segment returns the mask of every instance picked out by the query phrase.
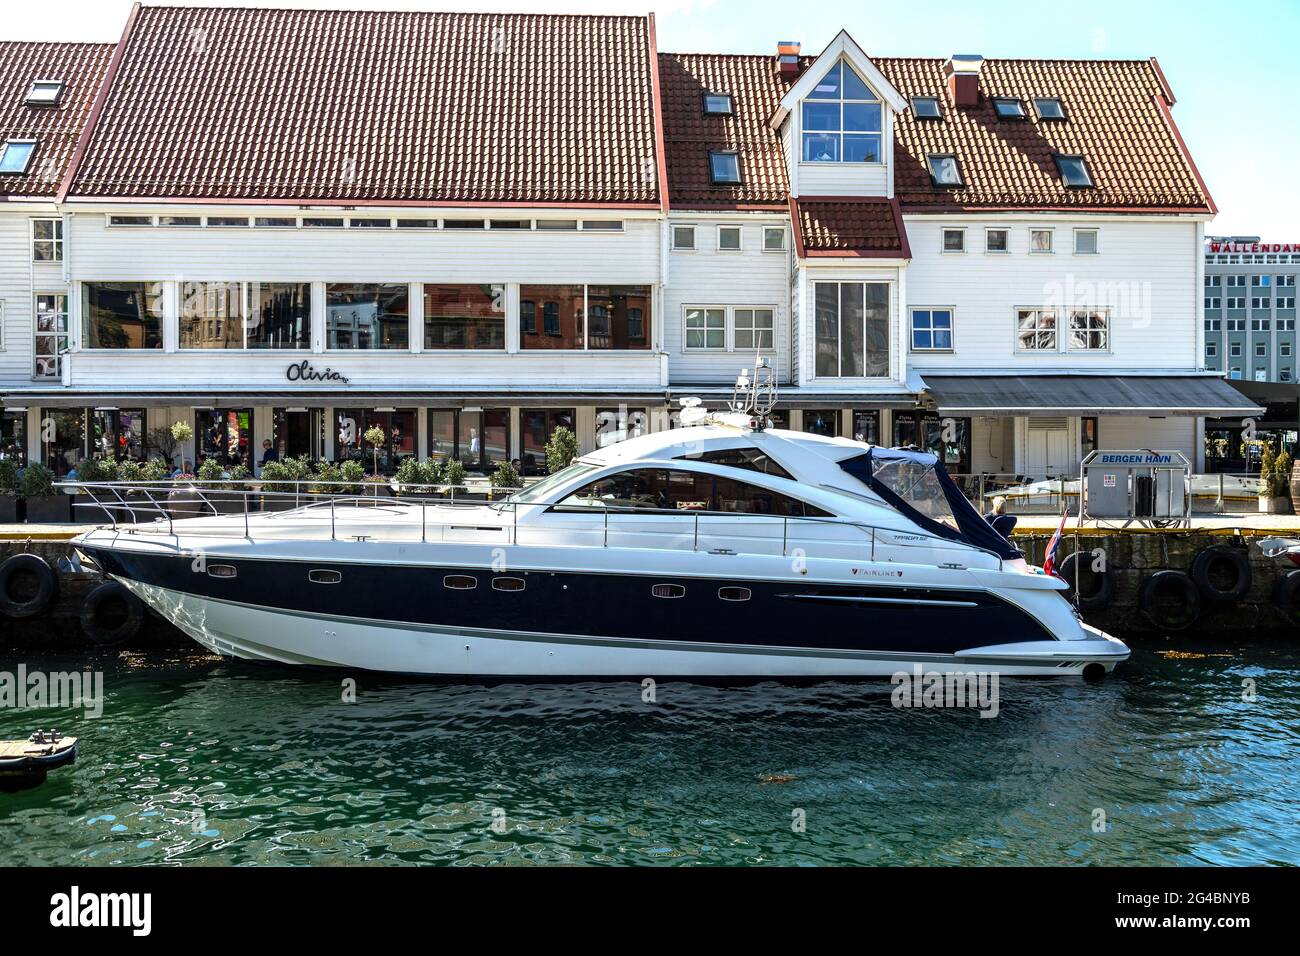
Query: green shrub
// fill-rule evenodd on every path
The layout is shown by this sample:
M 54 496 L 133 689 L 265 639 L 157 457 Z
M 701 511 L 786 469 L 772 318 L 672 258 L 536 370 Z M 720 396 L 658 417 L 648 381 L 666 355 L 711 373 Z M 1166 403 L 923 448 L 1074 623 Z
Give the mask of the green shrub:
M 490 484 L 495 489 L 514 489 L 522 486 L 522 480 L 517 471 L 510 462 L 502 461 L 497 466 L 495 470 L 490 476 Z
M 197 470 L 196 476 L 203 481 L 208 482 L 219 482 L 225 478 L 226 473 L 220 462 L 213 458 L 206 458 Z
M 117 462 L 94 458 L 87 458 L 79 461 L 76 467 L 77 480 L 90 483 L 111 482 L 117 480 L 118 472 Z
M 449 488 L 453 487 L 459 490 L 465 485 L 466 475 L 464 467 L 458 459 L 448 459 L 439 478 L 439 484 Z
M 144 480 L 143 475 L 144 470 L 140 464 L 134 460 L 130 459 L 126 459 L 118 464 L 117 473 L 117 481 L 122 482 L 136 484 Z
M 293 483 L 294 473 L 289 464 L 293 459 L 286 461 L 278 461 L 270 462 L 261 468 L 261 477 L 263 482 L 262 490 L 273 493 L 291 493 L 295 491 L 295 487 Z
M 193 429 L 191 425 L 184 421 L 177 421 L 170 426 L 170 433 L 174 440 L 179 444 L 183 444 L 189 441 L 193 436 Z
M 429 480 L 428 462 L 420 462 L 412 455 L 401 462 L 394 476 L 399 488 L 399 493 L 405 495 L 420 495 L 429 493 L 428 485 L 433 484 Z
M 20 496 L 24 498 L 35 498 L 53 496 L 56 492 L 53 484 L 55 476 L 52 470 L 40 463 L 30 463 L 24 470 L 18 481 L 18 491 Z
M 251 476 L 250 470 L 240 462 L 228 469 L 228 477 L 232 483 L 227 486 L 231 491 L 245 491 L 251 489 L 247 481 Z
M 319 494 L 339 493 L 338 483 L 341 479 L 340 467 L 332 462 L 321 461 L 316 463 L 310 476 L 309 491 Z
M 167 462 L 160 458 L 151 458 L 142 468 L 142 480 L 149 482 L 163 481 L 168 479 L 171 472 L 171 468 Z
M 339 493 L 350 494 L 356 494 L 360 492 L 362 483 L 365 478 L 365 470 L 361 462 L 354 460 L 345 460 L 338 468 L 339 479 L 344 483 L 342 487 L 335 490 Z
M 11 458 L 2 458 L 0 462 L 0 496 L 7 497 L 18 497 L 18 469 L 16 461 Z
M 548 470 L 553 473 L 567 467 L 579 455 L 579 447 L 576 437 L 572 431 L 566 427 L 560 425 L 553 433 L 546 446 L 546 457 Z

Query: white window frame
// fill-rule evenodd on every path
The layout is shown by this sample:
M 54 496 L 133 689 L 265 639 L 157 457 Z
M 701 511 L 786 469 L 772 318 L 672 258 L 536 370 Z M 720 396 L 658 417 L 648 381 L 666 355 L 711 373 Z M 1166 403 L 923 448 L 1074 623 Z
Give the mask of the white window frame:
M 1014 353 L 1031 355 L 1058 354 L 1061 350 L 1060 309 L 1038 306 L 1018 307 L 1013 310 Z M 1022 328 L 1021 322 L 1027 313 L 1035 313 L 1040 319 L 1050 314 L 1053 318 L 1052 334 L 1054 339 L 1051 347 L 1037 348 L 1027 348 L 1022 346 L 1022 333 L 1026 332 L 1042 334 L 1046 331 L 1036 322 L 1033 328 L 1027 329 Z
M 1090 256 L 1100 254 L 1100 236 L 1099 229 L 1095 227 L 1076 227 L 1073 231 L 1073 255 Z M 1093 249 L 1090 251 L 1081 251 L 1079 248 L 1079 237 L 1084 234 L 1091 234 L 1093 237 Z
M 31 367 L 31 376 L 34 381 L 56 381 L 61 378 L 62 366 L 62 357 L 57 348 L 57 338 L 63 338 L 68 346 L 71 347 L 71 319 L 70 312 L 71 296 L 66 292 L 55 291 L 47 292 L 38 291 L 32 294 L 32 343 L 33 351 Z M 57 300 L 61 298 L 63 302 L 63 309 L 61 313 L 56 310 L 56 329 L 52 332 L 43 332 L 39 330 L 37 302 L 40 298 L 49 296 Z M 55 338 L 56 342 L 53 354 L 55 358 L 55 375 L 38 375 L 36 366 L 38 355 L 36 344 L 39 338 Z M 64 329 L 60 332 L 57 326 L 57 317 L 60 313 L 64 320 Z
M 895 301 L 896 292 L 893 282 L 880 279 L 829 279 L 815 278 L 811 280 L 813 320 L 812 340 L 814 349 L 813 368 L 813 377 L 818 380 L 851 381 L 878 381 L 895 375 L 895 341 L 892 333 L 897 324 L 893 319 L 896 304 L 901 308 L 901 304 Z M 886 306 L 888 338 L 886 345 L 887 367 L 884 375 L 853 376 L 840 374 L 820 375 L 816 370 L 817 329 L 816 324 L 816 303 L 817 287 L 822 284 L 833 285 L 837 290 L 837 309 L 842 309 L 842 286 L 855 285 L 863 287 L 865 303 L 865 287 L 869 285 L 880 285 L 886 288 Z M 844 366 L 844 325 L 842 321 L 837 321 L 839 335 L 837 349 L 837 370 L 842 373 Z M 837 315 L 837 320 L 842 320 L 842 310 Z M 864 361 L 866 355 L 864 338 Z
M 1292 357 L 1292 344 L 1286 340 L 1279 343 L 1279 357 Z
M 1286 297 L 1281 297 L 1276 300 L 1278 309 L 1294 309 L 1296 300 L 1294 296 L 1284 296 Z
M 1206 357 L 1217 357 L 1217 343 L 1213 342 L 1206 342 Z
M 724 353 L 730 351 L 730 333 L 728 317 L 728 306 L 720 304 L 697 304 L 693 303 L 682 305 L 682 350 L 686 353 Z M 705 324 L 703 328 L 705 345 L 700 346 L 690 346 L 689 341 L 689 332 L 693 331 L 687 325 L 688 314 L 693 311 L 699 311 L 704 313 Z M 714 347 L 707 344 L 709 328 L 708 321 L 708 315 L 709 311 L 717 311 L 722 313 L 722 319 L 723 345 Z
M 1229 357 L 1242 357 L 1242 343 L 1236 342 L 1229 344 Z
M 3 156 L 11 145 L 30 145 L 31 149 L 28 154 L 26 161 L 21 169 L 1 171 L 0 176 L 25 176 L 30 173 L 33 160 L 39 148 L 39 143 L 37 139 L 22 137 L 14 137 L 5 140 L 2 144 L 4 148 L 0 150 L 0 156 Z
M 763 238 L 762 251 L 769 253 L 784 253 L 786 246 L 786 229 L 782 226 L 763 226 Z M 779 246 L 773 247 L 769 247 L 767 242 L 769 234 L 774 232 L 778 233 L 780 238 L 780 242 Z
M 1221 297 L 1206 297 L 1205 302 L 1205 308 L 1208 309 L 1219 310 L 1221 307 Z
M 743 238 L 743 227 L 739 225 L 729 224 L 719 224 L 717 228 L 716 241 L 716 251 L 720 253 L 739 253 L 744 251 Z M 734 230 L 737 236 L 737 246 L 734 248 L 724 248 L 722 244 L 722 236 L 724 231 L 730 231 Z
M 1076 308 L 1069 311 L 1067 318 L 1067 325 L 1065 329 L 1064 350 L 1071 354 L 1086 354 L 1099 355 L 1108 354 L 1113 352 L 1111 312 L 1109 308 Z M 1074 322 L 1075 318 L 1080 315 L 1103 316 L 1104 324 L 1100 330 L 1104 336 L 1105 346 L 1101 348 L 1079 347 L 1073 346 Z M 1086 335 L 1099 331 L 1090 325 L 1084 330 Z
M 1258 341 L 1254 343 L 1254 353 L 1255 357 L 1267 357 L 1267 343 L 1263 341 Z
M 1221 275 L 1206 275 L 1205 284 L 1208 287 L 1221 287 Z
M 1011 234 L 1011 230 L 1006 227 L 986 227 L 985 232 L 985 246 L 984 250 L 986 254 L 1001 256 L 1010 254 L 1011 248 L 1010 238 Z M 999 250 L 991 249 L 989 245 L 989 235 L 995 232 L 1000 232 L 1004 235 L 1006 248 Z
M 941 246 L 940 250 L 941 254 L 950 255 L 964 254 L 968 251 L 967 236 L 967 227 L 963 226 L 949 226 L 947 227 L 941 227 Z M 951 250 L 947 249 L 947 238 L 949 233 L 958 233 L 961 237 L 961 248 L 957 250 Z
M 955 351 L 956 312 L 956 307 L 949 305 L 937 305 L 933 306 L 914 306 L 908 308 L 908 328 L 907 333 L 908 351 L 923 354 L 936 353 L 947 354 Z M 949 332 L 951 339 L 951 345 L 947 348 L 942 347 L 916 348 L 915 343 L 914 333 L 915 329 L 915 313 L 920 312 L 933 313 L 937 311 L 947 312 L 949 316 Z M 933 325 L 930 332 L 933 336 Z
M 1055 231 L 1054 227 L 1031 227 L 1029 229 L 1029 253 L 1032 255 L 1053 255 L 1055 251 L 1054 233 Z M 1045 233 L 1048 237 L 1048 249 L 1034 249 L 1034 237 L 1036 233 Z
M 65 81 L 58 79 L 38 79 L 33 80 L 30 85 L 24 101 L 27 105 L 43 107 L 57 107 L 66 87 Z M 35 95 L 38 87 L 51 87 L 55 87 L 53 94 L 49 96 L 39 97 Z
M 696 252 L 698 247 L 696 240 L 697 232 L 697 226 L 693 224 L 672 224 L 671 229 L 670 242 L 672 251 L 677 252 Z M 687 246 L 682 246 L 677 244 L 677 230 L 689 231 L 691 245 Z
M 822 78 L 838 67 L 840 71 L 840 84 L 838 99 L 807 97 L 799 103 L 798 116 L 799 124 L 797 150 L 798 161 L 806 165 L 836 166 L 883 166 L 886 161 L 886 104 L 879 95 L 852 65 L 846 57 L 842 56 L 822 73 Z M 808 130 L 804 124 L 804 107 L 805 103 L 820 104 L 839 104 L 841 120 L 837 130 Z M 844 107 L 849 104 L 873 104 L 879 107 L 880 130 L 846 130 L 843 123 Z M 806 158 L 806 137 L 811 134 L 835 135 L 839 137 L 838 158 L 833 160 L 814 160 Z M 877 159 L 873 161 L 851 161 L 844 159 L 844 136 L 877 137 Z M 851 70 L 857 78 L 874 98 L 865 100 L 850 98 L 845 95 L 844 70 Z
M 776 336 L 778 317 L 778 312 L 776 307 L 772 305 L 755 305 L 742 304 L 729 307 L 727 321 L 729 350 L 734 351 L 774 353 L 776 349 Z M 741 331 L 737 321 L 737 312 L 746 311 L 753 313 L 763 311 L 772 313 L 771 335 L 773 344 L 769 347 L 761 347 L 757 349 L 739 346 L 736 342 L 736 334 Z M 759 332 L 766 331 L 753 326 L 752 330 L 757 337 Z
M 1231 310 L 1244 310 L 1246 307 L 1246 299 L 1244 296 L 1238 297 L 1229 296 L 1226 300 L 1226 309 Z
M 42 265 L 62 262 L 64 241 L 63 230 L 63 219 L 59 217 L 39 217 L 29 219 L 29 253 L 31 262 Z M 37 239 L 36 234 L 36 226 L 37 222 L 50 222 L 55 224 L 54 232 L 58 234 L 49 239 Z M 37 242 L 51 245 L 52 257 L 45 259 L 37 259 L 36 254 L 36 246 Z

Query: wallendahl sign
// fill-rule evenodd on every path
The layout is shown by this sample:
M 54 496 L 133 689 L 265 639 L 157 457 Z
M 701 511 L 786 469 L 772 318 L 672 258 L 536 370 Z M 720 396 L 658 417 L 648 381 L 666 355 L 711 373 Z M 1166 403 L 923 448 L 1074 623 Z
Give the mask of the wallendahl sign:
M 288 381 L 333 381 L 348 385 L 349 379 L 341 373 L 328 367 L 322 371 L 312 366 L 307 359 L 287 366 L 285 374 Z
M 1300 243 L 1220 242 L 1209 242 L 1208 246 L 1211 253 L 1300 253 Z

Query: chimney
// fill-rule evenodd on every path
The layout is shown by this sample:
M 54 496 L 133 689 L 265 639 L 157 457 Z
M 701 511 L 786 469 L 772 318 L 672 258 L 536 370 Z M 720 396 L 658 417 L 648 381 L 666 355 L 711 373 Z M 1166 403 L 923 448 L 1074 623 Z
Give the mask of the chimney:
M 980 98 L 978 80 L 983 61 L 982 56 L 955 54 L 945 63 L 944 72 L 947 79 L 950 96 L 954 105 L 959 108 L 972 108 L 978 106 Z
M 780 74 L 784 80 L 793 81 L 801 72 L 799 57 L 801 47 L 800 43 L 792 41 L 779 41 L 777 54 Z

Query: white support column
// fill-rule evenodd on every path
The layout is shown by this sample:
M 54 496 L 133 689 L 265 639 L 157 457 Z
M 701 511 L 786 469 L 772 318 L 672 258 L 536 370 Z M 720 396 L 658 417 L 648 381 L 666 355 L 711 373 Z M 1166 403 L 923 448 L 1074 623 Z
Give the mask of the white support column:
M 595 410 L 593 405 L 576 405 L 575 410 L 575 426 L 581 454 L 589 453 L 595 449 Z
M 424 311 L 423 282 L 408 283 L 408 300 L 409 348 L 412 353 L 419 354 L 423 352 L 424 331 L 423 333 Z
M 507 353 L 516 353 L 520 351 L 520 283 L 507 283 L 505 289 L 505 344 Z
M 310 335 L 311 349 L 314 354 L 320 354 L 325 351 L 326 339 L 326 321 L 325 284 L 322 280 L 311 284 Z
M 163 349 L 164 353 L 174 353 L 178 351 L 179 345 L 179 329 L 180 291 L 181 283 L 178 279 L 163 282 L 162 299 L 163 310 L 162 327 Z

